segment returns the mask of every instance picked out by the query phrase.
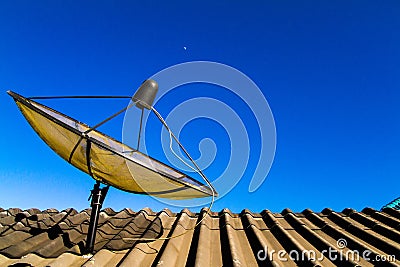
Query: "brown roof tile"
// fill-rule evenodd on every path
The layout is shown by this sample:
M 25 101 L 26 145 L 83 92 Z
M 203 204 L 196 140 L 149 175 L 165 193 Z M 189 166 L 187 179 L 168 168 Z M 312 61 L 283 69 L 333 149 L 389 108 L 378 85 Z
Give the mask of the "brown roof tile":
M 372 266 L 376 265 L 399 266 L 400 261 L 388 262 L 374 262 L 363 259 L 360 254 L 368 250 L 370 259 L 393 254 L 396 259 L 400 259 L 400 212 L 389 208 L 379 211 L 367 207 L 360 212 L 350 209 L 345 209 L 340 213 L 327 208 L 320 212 L 314 212 L 308 209 L 299 214 L 285 208 L 281 213 L 273 213 L 267 210 L 257 214 L 245 209 L 239 215 L 227 209 L 217 212 L 209 212 L 205 207 L 198 214 L 185 209 L 178 213 L 165 209 L 159 212 L 155 212 L 148 208 L 135 212 L 130 209 L 115 211 L 110 208 L 103 209 L 100 214 L 95 246 L 93 255 L 82 255 L 86 240 L 90 215 L 90 208 L 79 212 L 73 209 L 62 210 L 50 209 L 42 211 L 35 209 L 22 210 L 17 208 L 7 209 L 0 208 L 0 266 L 18 265 L 45 266 L 256 266 Z M 338 248 L 338 240 L 346 241 L 346 247 Z M 336 257 L 328 257 L 328 250 L 336 250 Z M 350 256 L 356 251 L 360 253 L 359 259 Z

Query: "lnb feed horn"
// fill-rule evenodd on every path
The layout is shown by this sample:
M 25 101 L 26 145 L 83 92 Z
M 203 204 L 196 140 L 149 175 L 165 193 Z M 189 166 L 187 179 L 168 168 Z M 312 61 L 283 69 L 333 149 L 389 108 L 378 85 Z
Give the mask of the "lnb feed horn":
M 156 95 L 158 91 L 158 83 L 152 79 L 148 79 L 143 82 L 135 93 L 133 97 L 133 101 L 137 101 L 136 106 L 141 109 L 145 108 L 150 110 L 153 105 Z

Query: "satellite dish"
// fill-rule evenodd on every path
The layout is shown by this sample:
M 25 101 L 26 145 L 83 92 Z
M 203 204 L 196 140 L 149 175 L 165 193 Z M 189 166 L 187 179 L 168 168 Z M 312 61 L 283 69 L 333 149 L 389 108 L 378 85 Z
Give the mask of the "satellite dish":
M 32 127 L 37 133 L 52 150 L 75 167 L 90 175 L 96 182 L 91 193 L 92 200 L 91 205 L 92 209 L 86 245 L 85 253 L 92 253 L 93 251 L 98 219 L 102 204 L 110 186 L 132 193 L 153 195 L 157 197 L 175 199 L 186 199 L 206 197 L 210 196 L 215 197 L 217 193 L 208 180 L 169 128 L 159 113 L 154 109 L 153 104 L 159 85 L 153 80 L 146 80 L 138 89 L 129 105 L 95 126 L 91 127 L 33 100 L 35 99 L 74 98 L 108 98 L 108 96 L 70 96 L 48 97 L 36 97 L 26 98 L 12 91 L 6 92 L 13 98 L 21 112 Z M 134 149 L 95 129 L 96 128 L 135 105 L 142 110 L 140 125 L 141 128 L 144 109 L 148 109 L 154 112 L 194 165 L 199 173 L 205 180 L 207 185 L 203 184 L 191 177 L 139 151 L 140 135 L 141 129 L 139 130 L 138 147 Z M 105 183 L 106 187 L 100 188 L 100 183 Z M 112 96 L 111 98 L 132 98 Z

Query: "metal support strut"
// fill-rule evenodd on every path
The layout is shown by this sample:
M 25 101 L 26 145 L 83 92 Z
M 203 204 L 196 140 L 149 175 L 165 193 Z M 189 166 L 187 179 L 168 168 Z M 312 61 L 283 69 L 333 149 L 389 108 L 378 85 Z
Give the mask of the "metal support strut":
M 93 189 L 89 198 L 93 198 L 91 200 L 91 205 L 92 209 L 91 211 L 89 227 L 87 237 L 85 252 L 85 254 L 92 254 L 93 252 L 96 234 L 99 216 L 100 211 L 105 198 L 109 188 L 109 186 L 104 187 L 100 189 L 100 182 L 97 181 Z

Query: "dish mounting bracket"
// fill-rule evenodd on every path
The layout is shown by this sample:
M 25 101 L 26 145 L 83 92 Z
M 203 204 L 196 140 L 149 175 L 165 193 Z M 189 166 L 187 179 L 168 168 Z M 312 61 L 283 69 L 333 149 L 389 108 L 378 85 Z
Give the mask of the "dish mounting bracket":
M 97 181 L 92 190 L 89 199 L 91 198 L 91 212 L 89 226 L 86 243 L 85 250 L 85 254 L 92 254 L 94 249 L 95 240 L 98 223 L 99 216 L 101 208 L 109 188 L 109 185 L 105 187 L 101 188 L 100 187 L 100 183 L 101 182 Z

